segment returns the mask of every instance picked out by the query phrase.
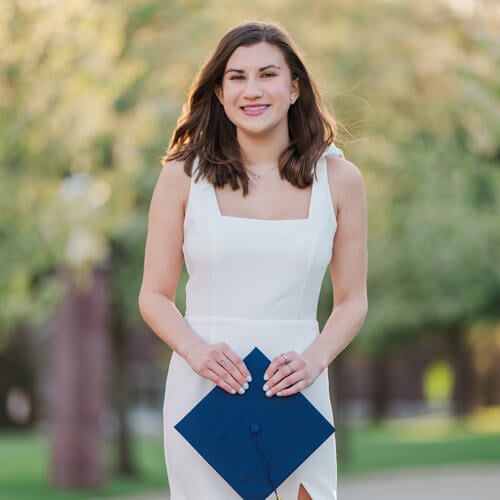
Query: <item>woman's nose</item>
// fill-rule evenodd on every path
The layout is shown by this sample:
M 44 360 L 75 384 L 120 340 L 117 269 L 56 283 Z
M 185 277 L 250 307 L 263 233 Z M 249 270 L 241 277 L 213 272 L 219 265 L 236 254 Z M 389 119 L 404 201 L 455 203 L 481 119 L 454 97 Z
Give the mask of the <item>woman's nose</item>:
M 250 77 L 247 79 L 247 83 L 245 87 L 245 97 L 250 98 L 257 98 L 262 96 L 263 92 L 260 86 L 258 79 L 254 77 Z

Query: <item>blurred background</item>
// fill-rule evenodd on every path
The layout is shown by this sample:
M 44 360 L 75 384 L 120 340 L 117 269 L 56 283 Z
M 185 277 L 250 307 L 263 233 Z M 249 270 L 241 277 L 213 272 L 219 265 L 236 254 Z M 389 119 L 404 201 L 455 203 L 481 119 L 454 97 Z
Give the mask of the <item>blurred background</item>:
M 341 499 L 380 498 L 410 499 L 414 488 L 442 480 L 442 492 L 435 486 L 425 499 L 469 498 L 464 491 L 481 476 L 481 493 L 475 488 L 475 498 L 499 498 L 500 465 L 500 3 L 492 0 L 256 0 L 249 2 L 182 0 L 1 0 L 0 17 L 0 499 L 57 499 L 115 497 L 168 498 L 163 452 L 161 415 L 164 385 L 170 352 L 142 322 L 137 307 L 150 197 L 160 170 L 160 162 L 194 76 L 222 34 L 239 22 L 253 19 L 279 21 L 296 39 L 334 117 L 339 121 L 337 144 L 364 175 L 369 207 L 369 315 L 361 333 L 330 369 L 337 436 Z M 332 286 L 326 275 L 318 312 L 321 327 L 332 310 Z M 176 294 L 179 310 L 184 311 L 185 271 Z M 461 484 L 457 478 L 467 479 L 453 497 L 446 496 L 451 483 Z M 405 495 L 391 490 L 399 481 L 407 481 Z

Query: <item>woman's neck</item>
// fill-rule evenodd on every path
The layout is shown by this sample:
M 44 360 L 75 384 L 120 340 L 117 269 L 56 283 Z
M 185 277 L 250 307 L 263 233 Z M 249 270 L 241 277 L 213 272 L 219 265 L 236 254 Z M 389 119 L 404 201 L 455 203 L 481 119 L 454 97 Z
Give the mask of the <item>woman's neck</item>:
M 255 170 L 255 168 L 264 167 L 274 164 L 277 165 L 281 154 L 288 146 L 290 141 L 288 135 L 284 136 L 280 133 L 280 137 L 272 137 L 268 135 L 264 137 L 252 136 L 238 132 L 237 136 L 240 147 L 248 166 Z

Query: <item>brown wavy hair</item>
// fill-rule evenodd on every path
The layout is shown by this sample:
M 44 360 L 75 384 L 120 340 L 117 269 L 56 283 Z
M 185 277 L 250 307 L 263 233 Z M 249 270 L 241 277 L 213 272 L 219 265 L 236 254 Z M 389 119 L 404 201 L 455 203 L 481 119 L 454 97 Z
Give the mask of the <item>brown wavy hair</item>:
M 292 79 L 298 79 L 300 94 L 296 102 L 290 106 L 288 113 L 288 124 L 290 143 L 280 156 L 279 161 L 280 176 L 298 188 L 305 188 L 313 183 L 314 167 L 328 145 L 332 143 L 336 135 L 336 124 L 325 108 L 320 95 L 300 56 L 295 43 L 286 30 L 276 23 L 246 22 L 235 27 L 224 35 L 192 84 L 187 102 L 174 130 L 165 156 L 161 159 L 162 163 L 173 160 L 183 160 L 185 173 L 191 177 L 194 159 L 199 156 L 199 166 L 196 178 L 204 177 L 215 186 L 222 187 L 229 182 L 233 190 L 242 187 L 244 196 L 248 194 L 249 179 L 237 138 L 235 125 L 228 119 L 214 89 L 221 85 L 227 62 L 234 51 L 241 46 L 249 46 L 262 42 L 274 45 L 280 49 L 291 72 Z

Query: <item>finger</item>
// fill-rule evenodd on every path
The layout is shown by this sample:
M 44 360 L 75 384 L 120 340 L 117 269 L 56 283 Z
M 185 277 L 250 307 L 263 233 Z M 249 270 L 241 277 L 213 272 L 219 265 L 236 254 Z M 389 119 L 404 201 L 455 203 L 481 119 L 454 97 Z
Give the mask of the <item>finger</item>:
M 234 386 L 234 385 L 227 377 L 227 375 L 223 375 L 219 368 L 219 366 L 230 375 L 235 380 L 237 385 L 236 390 L 241 393 L 241 388 L 248 389 L 248 383 L 235 366 L 231 359 L 225 353 L 227 352 L 233 359 L 236 357 L 235 361 L 237 361 L 237 357 L 225 342 L 221 342 L 213 345 L 208 358 L 218 365 L 220 365 L 213 370 L 220 376 L 224 377 L 224 380 Z
M 237 392 L 240 394 L 245 394 L 245 387 L 236 380 L 234 378 L 229 371 L 223 367 L 218 363 L 214 361 L 211 361 L 208 366 L 211 371 L 216 374 L 217 378 L 222 380 L 226 383 Z M 226 363 L 229 364 L 229 361 Z
M 264 385 L 263 389 L 268 397 L 272 396 L 292 386 L 300 381 L 305 378 L 303 372 L 289 372 L 289 374 L 272 387 L 267 387 L 267 391 Z
M 227 368 L 230 372 L 233 377 L 239 382 L 241 386 L 244 386 L 253 380 L 248 369 L 242 359 L 227 346 L 224 346 L 222 351 L 224 355 L 230 362 L 229 366 Z
M 292 361 L 297 355 L 297 353 L 293 351 L 283 353 L 275 357 L 271 362 L 269 366 L 266 370 L 264 374 L 264 380 L 269 380 L 278 370 L 282 366 Z
M 272 389 L 272 388 L 287 376 L 291 375 L 291 373 L 299 371 L 305 367 L 305 363 L 303 359 L 294 352 L 290 352 L 286 363 L 282 364 L 270 379 L 267 383 L 267 386 Z M 289 359 L 293 356 L 296 356 L 291 359 Z
M 238 391 L 215 372 L 209 369 L 206 369 L 200 374 L 230 394 L 234 395 L 239 393 Z
M 291 396 L 300 392 L 307 387 L 307 383 L 305 379 L 302 379 L 293 385 L 287 388 L 278 390 L 275 395 L 278 397 L 284 397 Z
M 308 379 L 308 373 L 306 369 L 306 362 L 300 357 L 297 358 L 280 367 L 273 377 L 263 386 L 263 390 L 266 391 L 266 395 L 273 395 L 287 388 L 302 379 Z
M 266 391 L 270 389 L 272 390 L 275 386 L 288 377 L 293 374 L 295 370 L 292 367 L 291 363 L 287 364 L 284 364 L 278 368 L 278 369 L 274 374 L 263 386 L 263 390 Z
M 238 369 L 231 360 L 224 356 L 224 358 L 218 361 L 218 364 L 235 380 L 238 385 L 238 388 L 243 387 L 245 390 L 249 388 L 249 384 Z

